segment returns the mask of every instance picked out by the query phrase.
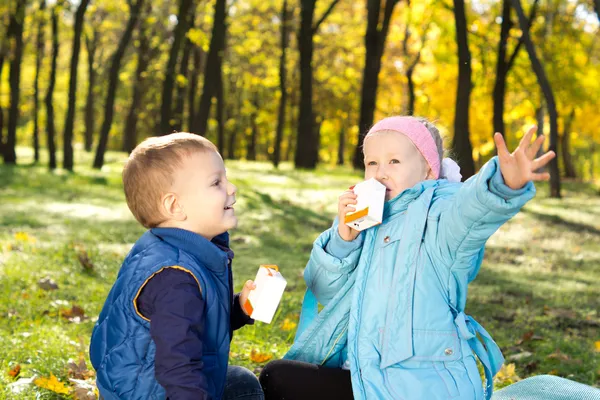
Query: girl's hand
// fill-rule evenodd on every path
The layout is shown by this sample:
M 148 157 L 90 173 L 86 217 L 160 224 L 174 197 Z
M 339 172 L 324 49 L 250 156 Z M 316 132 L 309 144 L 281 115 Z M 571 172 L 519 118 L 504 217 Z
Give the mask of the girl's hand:
M 535 171 L 547 165 L 555 156 L 554 152 L 550 151 L 538 158 L 534 158 L 544 141 L 544 136 L 540 135 L 532 144 L 531 139 L 538 127 L 532 126 L 521 140 L 519 145 L 512 154 L 508 150 L 503 137 L 499 132 L 495 134 L 494 139 L 497 149 L 501 173 L 506 185 L 514 190 L 522 189 L 528 181 L 540 181 L 547 180 L 551 177 L 549 173 L 536 173 Z
M 338 209 L 338 217 L 339 223 L 338 228 L 338 232 L 341 238 L 346 241 L 351 241 L 355 239 L 360 233 L 360 232 L 351 228 L 344 223 L 345 218 L 346 214 L 356 211 L 353 205 L 357 204 L 357 196 L 352 190 L 348 190 L 343 193 L 339 196 Z
M 246 313 L 244 305 L 246 302 L 251 291 L 255 289 L 256 289 L 256 285 L 252 280 L 248 280 L 244 285 L 240 294 L 239 299 L 240 304 L 242 309 Z

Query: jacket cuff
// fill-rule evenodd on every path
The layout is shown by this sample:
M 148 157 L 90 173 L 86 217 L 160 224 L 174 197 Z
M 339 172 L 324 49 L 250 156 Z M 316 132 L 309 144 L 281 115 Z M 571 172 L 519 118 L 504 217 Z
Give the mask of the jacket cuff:
M 509 200 L 521 196 L 532 189 L 533 182 L 527 182 L 522 188 L 515 190 L 511 188 L 506 185 L 501 172 L 501 171 L 498 165 L 497 168 L 491 179 L 489 181 L 488 187 L 491 193 L 505 200 Z
M 340 236 L 337 228 L 334 228 L 330 240 L 327 244 L 325 248 L 326 253 L 330 254 L 330 255 L 339 259 L 343 259 L 347 257 L 354 251 L 361 247 L 364 239 L 362 234 L 359 234 L 356 239 L 350 241 L 346 241 Z
M 242 308 L 240 302 L 240 297 L 241 293 L 237 293 L 234 295 L 234 299 L 231 311 L 231 321 L 232 329 L 236 330 L 246 325 L 253 325 L 255 320 L 246 314 Z

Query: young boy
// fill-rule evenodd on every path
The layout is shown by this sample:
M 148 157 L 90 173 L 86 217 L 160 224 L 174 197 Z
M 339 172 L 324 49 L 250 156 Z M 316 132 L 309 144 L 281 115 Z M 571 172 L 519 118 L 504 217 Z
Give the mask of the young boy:
M 229 248 L 228 230 L 236 227 L 237 221 L 234 211 L 236 188 L 227 179 L 223 161 L 215 146 L 203 137 L 188 133 L 175 133 L 166 136 L 149 138 L 135 148 L 123 169 L 123 181 L 127 203 L 134 216 L 148 231 L 141 236 L 125 259 L 93 330 L 90 348 L 90 359 L 97 372 L 97 385 L 103 399 L 160 399 L 183 400 L 243 398 L 247 400 L 264 398 L 258 380 L 249 370 L 228 365 L 229 348 L 233 330 L 254 322 L 241 308 L 255 284 L 248 280 L 241 293 L 234 295 L 231 268 L 233 253 Z

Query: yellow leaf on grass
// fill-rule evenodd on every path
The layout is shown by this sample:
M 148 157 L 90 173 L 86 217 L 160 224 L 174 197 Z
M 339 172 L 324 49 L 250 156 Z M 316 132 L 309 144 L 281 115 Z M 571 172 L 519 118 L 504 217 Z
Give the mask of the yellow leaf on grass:
M 511 384 L 520 380 L 521 379 L 516 373 L 515 369 L 515 365 L 516 364 L 512 363 L 507 365 L 503 364 L 500 370 L 495 377 L 496 383 L 502 384 L 504 383 Z
M 596 352 L 600 352 L 600 341 L 596 341 L 595 344 L 595 350 Z
M 255 349 L 253 349 L 250 355 L 250 359 L 254 362 L 259 363 L 263 363 L 271 359 L 273 355 L 269 354 L 261 353 L 261 352 Z
M 35 238 L 31 237 L 25 232 L 18 232 L 16 233 L 15 234 L 15 238 L 17 241 L 26 242 L 35 242 Z
M 289 331 L 295 328 L 297 324 L 296 323 L 291 321 L 290 319 L 286 318 L 283 323 L 281 329 L 284 331 Z
M 49 378 L 42 377 L 34 380 L 34 384 L 39 387 L 47 389 L 56 393 L 63 394 L 69 394 L 70 390 L 64 383 L 59 381 L 52 373 Z

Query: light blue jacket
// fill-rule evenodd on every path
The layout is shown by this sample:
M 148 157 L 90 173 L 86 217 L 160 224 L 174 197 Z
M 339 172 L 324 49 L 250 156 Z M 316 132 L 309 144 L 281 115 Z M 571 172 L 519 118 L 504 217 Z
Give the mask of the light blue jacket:
M 385 204 L 383 223 L 362 233 L 353 242 L 344 242 L 337 232 L 337 222 L 316 240 L 304 275 L 308 288 L 305 298 L 295 342 L 285 358 L 340 368 L 344 363 L 350 368 L 355 399 L 482 399 L 491 397 L 493 377 L 504 361 L 499 348 L 486 331 L 475 321 L 464 313 L 468 285 L 476 276 L 481 265 L 485 243 L 493 233 L 535 195 L 535 188 L 531 182 L 518 191 L 511 190 L 504 183 L 495 157 L 476 175 L 463 184 L 442 180 L 421 182 Z M 484 366 L 486 382 L 484 389 L 475 360 L 475 354 Z M 324 307 L 317 314 L 317 302 Z

